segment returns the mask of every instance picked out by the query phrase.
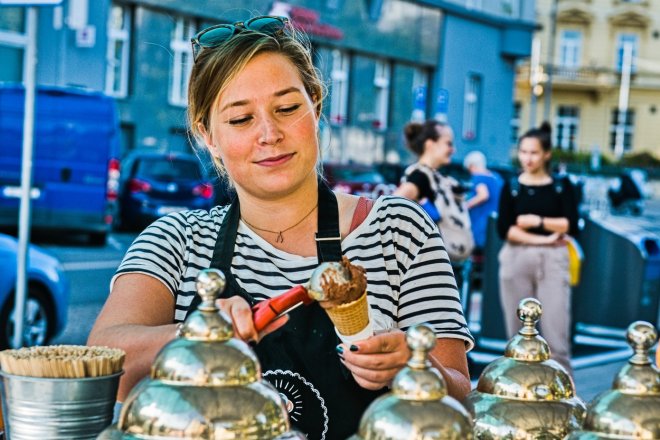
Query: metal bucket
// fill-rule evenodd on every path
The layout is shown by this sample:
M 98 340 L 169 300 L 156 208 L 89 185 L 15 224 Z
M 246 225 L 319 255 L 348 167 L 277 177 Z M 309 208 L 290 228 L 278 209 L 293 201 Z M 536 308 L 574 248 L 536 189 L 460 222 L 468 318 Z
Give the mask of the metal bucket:
M 71 379 L 57 378 L 40 378 L 12 375 L 0 371 L 1 383 L 2 407 L 4 415 L 6 437 L 13 440 L 76 439 L 96 439 L 99 433 L 111 424 L 120 376 L 122 372 L 107 376 Z

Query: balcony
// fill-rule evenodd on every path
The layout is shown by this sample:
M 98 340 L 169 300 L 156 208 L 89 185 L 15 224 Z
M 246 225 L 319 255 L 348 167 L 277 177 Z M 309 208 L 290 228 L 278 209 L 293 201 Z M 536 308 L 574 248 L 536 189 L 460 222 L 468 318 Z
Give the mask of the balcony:
M 607 92 L 620 86 L 620 73 L 614 69 L 601 67 L 583 67 L 573 68 L 554 65 L 553 70 L 553 89 L 598 92 Z M 641 89 L 660 90 L 660 69 L 644 69 L 640 67 L 631 76 L 631 87 Z M 517 69 L 516 80 L 517 85 L 529 84 L 530 72 L 530 67 L 527 63 L 522 65 Z M 548 65 L 543 65 L 540 80 L 541 85 L 547 80 Z

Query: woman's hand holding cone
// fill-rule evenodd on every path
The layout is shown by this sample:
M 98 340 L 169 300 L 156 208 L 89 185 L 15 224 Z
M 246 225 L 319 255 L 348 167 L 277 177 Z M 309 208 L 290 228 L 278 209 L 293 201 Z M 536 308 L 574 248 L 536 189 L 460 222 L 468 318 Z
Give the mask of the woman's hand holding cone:
M 377 390 L 390 385 L 393 378 L 407 363 L 411 354 L 405 339 L 405 333 L 400 330 L 392 330 L 392 331 L 375 335 L 367 339 L 349 344 L 340 344 L 337 348 L 341 361 L 352 374 L 357 383 L 364 389 Z

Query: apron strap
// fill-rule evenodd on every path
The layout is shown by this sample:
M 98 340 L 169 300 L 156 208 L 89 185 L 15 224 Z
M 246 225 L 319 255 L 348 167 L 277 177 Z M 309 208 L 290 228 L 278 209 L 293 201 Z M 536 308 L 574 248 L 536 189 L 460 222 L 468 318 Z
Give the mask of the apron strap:
M 338 206 L 336 196 L 323 180 L 319 178 L 318 187 L 319 206 L 318 219 L 318 231 L 315 235 L 317 250 L 318 263 L 336 261 L 340 261 L 342 257 L 339 223 Z

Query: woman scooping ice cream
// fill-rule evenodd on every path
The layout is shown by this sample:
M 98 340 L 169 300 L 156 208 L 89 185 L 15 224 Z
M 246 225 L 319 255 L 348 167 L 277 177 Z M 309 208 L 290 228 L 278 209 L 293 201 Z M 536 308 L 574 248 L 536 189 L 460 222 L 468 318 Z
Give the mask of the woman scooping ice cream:
M 398 197 L 380 197 L 360 224 L 350 228 L 360 198 L 332 192 L 320 176 L 319 127 L 324 91 L 305 37 L 282 17 L 257 17 L 242 23 L 217 25 L 200 32 L 193 40 L 195 63 L 189 80 L 189 125 L 199 142 L 211 154 L 218 169 L 234 186 L 237 196 L 231 205 L 171 214 L 150 225 L 132 244 L 112 281 L 111 293 L 90 334 L 88 343 L 123 348 L 127 353 L 119 394 L 121 401 L 132 387 L 147 374 L 157 351 L 175 337 L 176 324 L 185 319 L 195 294 L 194 282 L 199 271 L 209 267 L 221 268 L 229 281 L 219 305 L 232 318 L 236 337 L 252 342 L 261 364 L 263 375 L 288 400 L 289 416 L 294 427 L 312 439 L 343 439 L 356 432 L 360 416 L 371 402 L 382 393 L 410 356 L 403 330 L 419 322 L 430 323 L 439 340 L 430 357 L 445 378 L 451 394 L 461 399 L 470 389 L 465 351 L 474 344 L 466 325 L 447 254 L 437 228 L 417 204 Z M 327 313 L 318 303 L 296 309 L 260 334 L 255 330 L 251 308 L 259 302 L 281 294 L 294 285 L 307 283 L 314 269 L 322 262 L 340 261 L 343 256 L 365 270 L 367 299 L 375 335 L 349 344 L 342 343 Z

